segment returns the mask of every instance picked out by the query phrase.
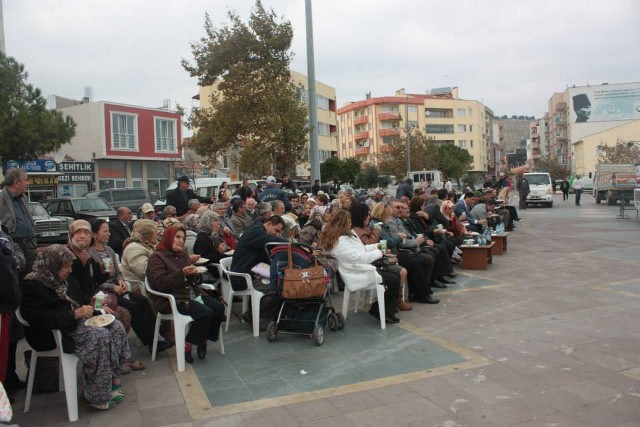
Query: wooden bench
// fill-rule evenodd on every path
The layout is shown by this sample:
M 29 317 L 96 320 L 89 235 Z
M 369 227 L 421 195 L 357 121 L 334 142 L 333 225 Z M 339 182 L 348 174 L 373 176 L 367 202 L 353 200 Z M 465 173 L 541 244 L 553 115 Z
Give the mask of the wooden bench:
M 493 235 L 491 236 L 492 242 L 496 242 L 492 250 L 492 255 L 503 255 L 503 253 L 507 251 L 507 237 L 509 233 L 505 232 L 506 233 Z
M 488 268 L 488 264 L 492 264 L 492 249 L 496 243 L 492 241 L 492 242 L 485 245 L 462 245 L 461 248 L 463 252 L 463 261 L 462 265 L 463 269 L 476 270 L 485 270 Z

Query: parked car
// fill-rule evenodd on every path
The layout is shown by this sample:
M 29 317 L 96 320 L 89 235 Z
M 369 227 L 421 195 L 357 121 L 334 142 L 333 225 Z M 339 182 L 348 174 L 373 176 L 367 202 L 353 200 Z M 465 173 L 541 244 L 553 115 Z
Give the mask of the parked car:
M 116 209 L 123 206 L 128 207 L 134 214 L 138 212 L 141 207 L 144 203 L 151 203 L 155 202 L 146 189 L 138 188 L 116 188 L 111 189 L 106 189 L 88 193 L 84 196 L 91 198 L 101 197 L 111 204 Z
M 34 202 L 29 202 L 29 208 L 34 221 L 35 234 L 37 239 L 38 244 L 53 243 L 66 243 L 68 239 L 69 222 L 74 220 L 72 218 L 66 217 L 52 217 L 40 203 Z
M 105 199 L 97 197 L 96 198 L 80 197 L 72 197 L 68 198 L 51 199 L 42 203 L 48 213 L 53 216 L 61 216 L 70 217 L 74 219 L 84 219 L 90 222 L 96 219 L 100 218 L 108 221 L 117 219 L 117 213 L 109 203 Z

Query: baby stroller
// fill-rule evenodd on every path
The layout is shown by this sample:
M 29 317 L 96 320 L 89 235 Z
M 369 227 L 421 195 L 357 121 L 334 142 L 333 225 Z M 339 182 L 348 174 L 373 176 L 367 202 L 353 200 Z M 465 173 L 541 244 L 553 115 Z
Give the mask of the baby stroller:
M 270 322 L 267 328 L 266 334 L 268 342 L 274 342 L 279 333 L 286 334 L 310 336 L 318 346 L 323 344 L 325 328 L 327 327 L 333 331 L 344 328 L 345 322 L 343 316 L 335 311 L 328 291 L 329 287 L 327 271 L 322 271 L 322 284 L 314 288 L 312 295 L 304 298 L 292 298 L 296 290 L 284 285 L 285 274 L 296 274 L 295 270 L 318 266 L 311 247 L 303 243 L 294 242 L 289 244 L 277 243 L 269 243 L 265 245 L 265 249 L 271 261 L 272 275 L 272 286 L 279 291 L 281 302 L 276 320 Z M 293 266 L 294 271 L 287 270 L 287 266 Z

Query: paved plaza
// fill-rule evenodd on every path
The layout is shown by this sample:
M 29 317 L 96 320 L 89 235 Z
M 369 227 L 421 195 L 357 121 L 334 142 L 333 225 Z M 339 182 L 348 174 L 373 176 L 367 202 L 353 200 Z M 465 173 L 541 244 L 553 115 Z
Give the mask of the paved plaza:
M 146 347 L 134 347 L 135 357 L 146 364 L 146 370 L 123 377 L 126 400 L 110 411 L 98 412 L 81 406 L 78 426 L 358 426 L 558 426 L 640 426 L 640 219 L 617 220 L 618 207 L 598 205 L 586 194 L 580 208 L 556 195 L 553 208 L 531 208 L 520 213 L 523 220 L 509 237 L 508 252 L 494 258 L 488 270 L 476 272 L 458 269 L 457 284 L 438 292 L 440 305 L 414 305 L 413 311 L 400 313 L 401 323 L 380 330 L 379 323 L 364 310 L 349 314 L 344 331 L 326 332 L 324 345 L 318 347 L 307 337 L 281 335 L 271 344 L 263 335 L 254 339 L 248 327 L 234 319 L 225 337 L 226 355 L 221 356 L 212 344 L 204 361 L 197 360 L 182 373 L 176 373 L 173 350 L 151 362 Z M 24 395 L 17 395 L 14 422 L 22 426 L 68 425 L 64 393 L 34 394 L 30 413 L 22 414 Z M 334 296 L 334 306 L 340 307 L 342 299 L 340 294 Z

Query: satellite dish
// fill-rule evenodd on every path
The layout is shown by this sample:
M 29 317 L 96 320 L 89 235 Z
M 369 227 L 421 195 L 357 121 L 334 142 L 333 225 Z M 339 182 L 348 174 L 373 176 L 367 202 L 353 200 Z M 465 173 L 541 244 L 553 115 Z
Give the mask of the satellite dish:
M 54 154 L 53 158 L 56 163 L 60 163 L 64 161 L 66 157 L 66 153 L 63 151 L 59 151 L 55 154 Z

